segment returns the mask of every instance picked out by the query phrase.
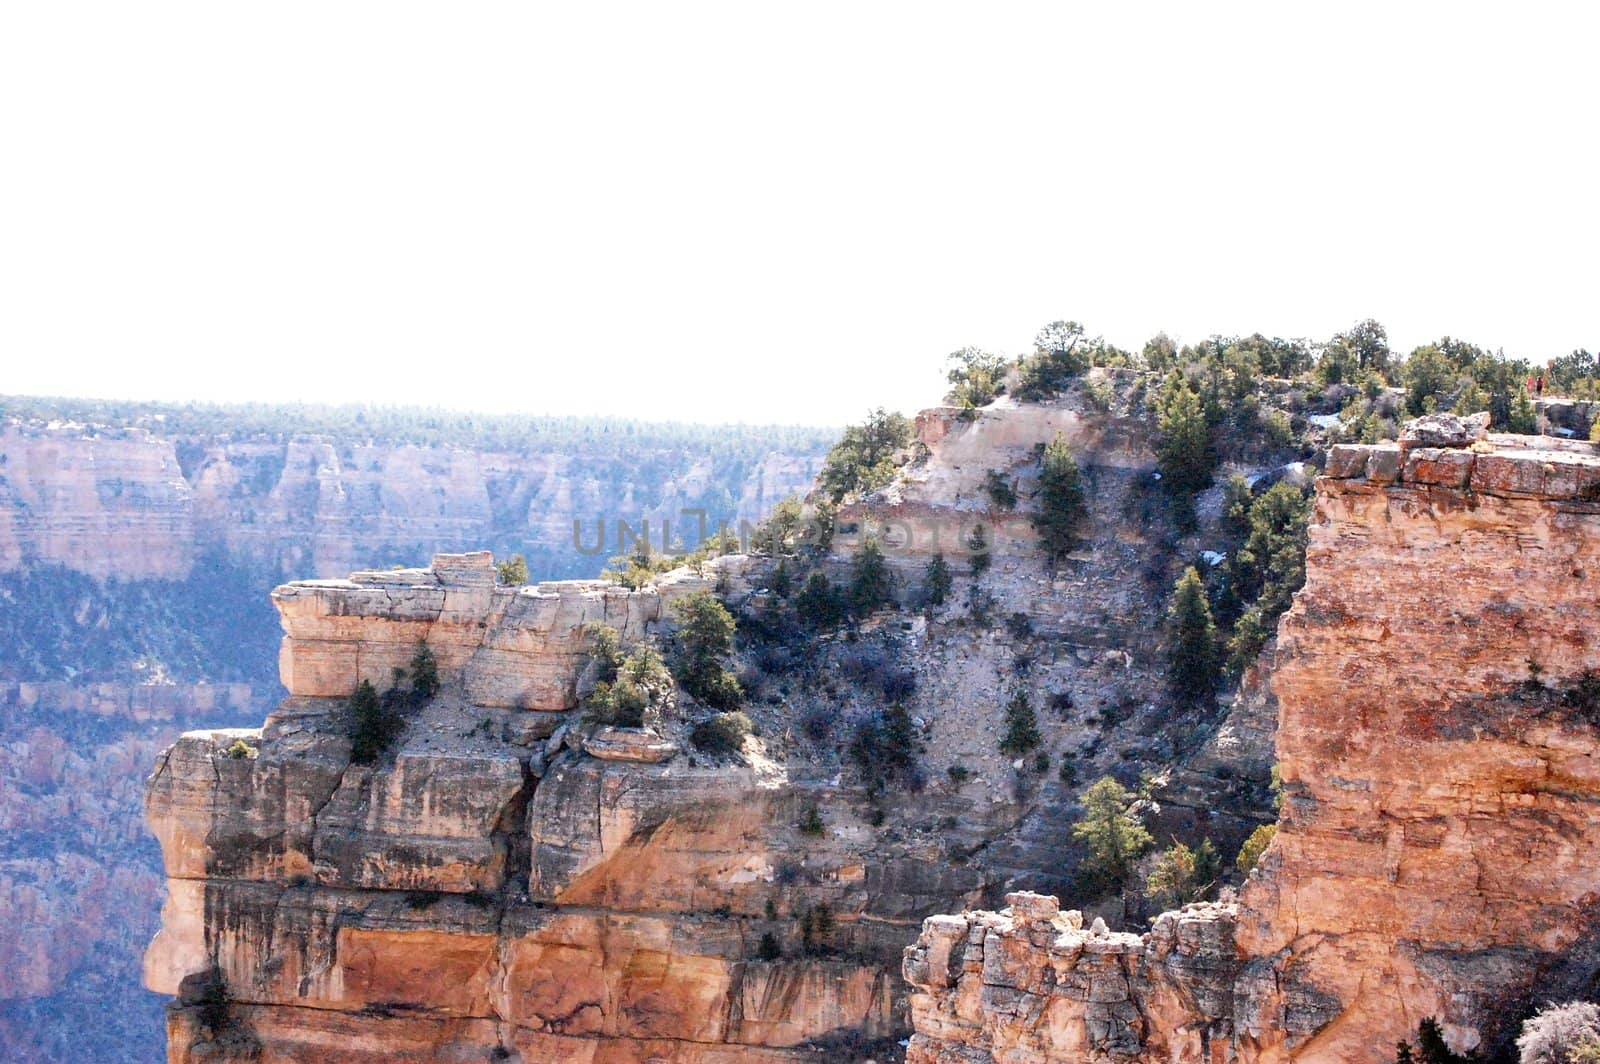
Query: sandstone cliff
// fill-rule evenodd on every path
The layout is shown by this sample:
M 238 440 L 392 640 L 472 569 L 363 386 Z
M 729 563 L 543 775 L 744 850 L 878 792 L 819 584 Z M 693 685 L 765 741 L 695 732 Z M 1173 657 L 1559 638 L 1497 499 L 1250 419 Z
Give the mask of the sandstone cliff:
M 1233 847 L 1263 814 L 1271 728 L 1258 697 L 1220 733 L 1221 708 L 1175 717 L 1165 696 L 1157 617 L 1176 573 L 1210 533 L 1175 536 L 1150 473 L 1149 431 L 1126 409 L 1098 412 L 1078 392 L 1047 404 L 998 403 L 968 420 L 940 410 L 920 419 L 921 443 L 891 488 L 845 507 L 833 549 L 815 568 L 845 582 L 865 533 L 942 529 L 957 573 L 950 600 L 937 606 L 918 601 L 932 546 L 900 540 L 888 556 L 899 605 L 834 631 L 797 626 L 776 585 L 774 557 L 715 558 L 704 576 L 678 570 L 637 591 L 580 583 L 494 588 L 481 559 L 437 558 L 433 567 L 286 585 L 273 594 L 285 632 L 279 667 L 291 695 L 260 733 L 191 733 L 163 758 L 148 797 L 172 882 L 162 930 L 147 959 L 149 984 L 189 1003 L 170 1014 L 174 1059 L 269 1053 L 268 1059 L 436 1059 L 497 1049 L 530 1060 L 852 1060 L 875 1040 L 907 1033 L 901 953 L 924 917 L 1026 886 L 1064 889 L 1077 861 L 1069 830 L 1075 793 L 1101 773 L 1170 767 L 1203 745 L 1207 755 L 1162 798 L 1163 828 Z M 628 641 L 659 635 L 663 601 L 717 582 L 746 630 L 740 675 L 759 737 L 738 763 L 696 754 L 673 730 L 654 738 L 573 727 L 588 621 L 606 620 Z M 445 693 L 413 722 L 391 764 L 351 767 L 340 707 L 361 678 L 383 687 L 424 639 L 448 675 Z M 1042 449 L 1059 431 L 1072 441 L 1091 489 L 1080 549 L 1064 565 L 1046 567 L 1027 518 Z M 905 764 L 885 786 L 859 754 L 893 700 L 905 710 Z M 1025 757 L 999 752 L 1007 702 L 1021 689 L 1037 706 L 1040 746 Z M 990 565 L 971 572 L 959 540 L 974 521 L 997 533 Z M 991 470 L 1014 481 L 1022 501 L 1015 512 L 999 510 L 982 490 Z M 227 1039 L 205 1020 L 211 970 L 231 1017 Z M 824 905 L 836 924 L 825 943 L 807 942 L 807 917 Z M 225 755 L 241 734 L 255 757 Z
M 685 572 L 640 592 L 582 582 L 499 588 L 486 555 L 435 558 L 434 567 L 285 586 L 273 594 L 287 632 L 281 666 L 290 697 L 260 731 L 191 732 L 162 757 L 147 790 L 150 822 L 163 847 L 169 881 L 161 929 L 146 958 L 146 982 L 161 993 L 195 995 L 196 981 L 215 969 L 227 1001 L 228 1023 L 208 1022 L 204 1004 L 174 1010 L 169 1021 L 170 1060 L 432 1061 L 474 1054 L 532 1061 L 780 1061 L 810 1056 L 798 1046 L 841 1029 L 869 1038 L 897 1031 L 903 1006 L 886 964 L 924 910 L 902 914 L 896 885 L 868 872 L 858 846 L 801 839 L 797 803 L 778 765 L 698 760 L 666 744 L 637 761 L 628 742 L 578 742 L 571 720 L 588 624 L 605 621 L 636 640 L 659 620 L 664 602 L 708 583 Z M 341 706 L 361 678 L 384 678 L 413 654 L 420 637 L 435 651 L 445 687 L 410 724 L 394 755 L 373 766 L 352 765 Z M 838 929 L 826 955 L 801 955 L 796 915 L 823 902 L 837 913 Z M 779 941 L 778 955 L 757 955 L 763 933 Z M 248 757 L 228 754 L 238 739 L 252 747 Z M 736 580 L 739 558 L 718 563 Z
M 1595 771 L 1598 682 L 1591 580 L 1600 556 L 1600 459 L 1592 446 L 1512 436 L 1477 442 L 1458 429 L 1454 437 L 1431 442 L 1424 433 L 1397 446 L 1335 448 L 1318 487 L 1306 585 L 1282 626 L 1273 681 L 1281 711 L 1277 743 L 1286 796 L 1279 834 L 1237 904 L 1165 914 L 1146 936 L 1084 935 L 1038 901 L 1020 896 L 1006 913 L 932 918 L 905 960 L 917 1030 L 908 1060 L 922 1064 L 1090 1060 L 1380 1062 L 1427 1017 L 1437 1017 L 1457 1051 L 1502 1047 L 1532 1003 L 1588 990 L 1597 970 L 1593 915 L 1600 778 Z

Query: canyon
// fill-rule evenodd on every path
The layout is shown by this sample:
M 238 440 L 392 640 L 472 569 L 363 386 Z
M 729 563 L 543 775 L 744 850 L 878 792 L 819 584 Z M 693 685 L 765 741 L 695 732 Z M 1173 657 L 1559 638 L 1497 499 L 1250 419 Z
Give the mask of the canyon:
M 1150 432 L 1139 419 L 1094 411 L 1077 394 L 1049 404 L 1001 403 L 970 418 L 950 409 L 926 412 L 896 482 L 838 511 L 835 544 L 816 558 L 814 573 L 846 582 L 865 540 L 884 534 L 895 602 L 849 630 L 771 629 L 781 606 L 775 556 L 728 554 L 630 589 L 601 581 L 498 586 L 487 555 L 435 555 L 430 566 L 290 583 L 272 593 L 284 633 L 279 672 L 290 695 L 259 728 L 191 731 L 157 761 L 146 804 L 170 877 L 161 930 L 146 956 L 147 985 L 176 999 L 168 1014 L 169 1061 L 288 1060 L 769 1061 L 894 1059 L 911 1030 L 902 956 L 926 918 L 1023 887 L 1068 892 L 1077 881 L 1072 796 L 1097 773 L 1181 768 L 1153 781 L 1152 820 L 1162 831 L 1206 834 L 1231 851 L 1270 813 L 1271 696 L 1252 685 L 1236 706 L 1175 718 L 1165 700 L 1160 634 L 1151 628 L 1186 546 L 1171 540 L 1150 475 Z M 747 634 L 735 657 L 754 732 L 737 757 L 698 748 L 692 704 L 645 733 L 584 720 L 594 623 L 610 625 L 627 646 L 671 636 L 671 604 L 708 589 L 727 602 Z M 1022 516 L 997 511 L 983 490 L 991 469 L 1013 476 L 1024 498 L 1036 490 L 1038 451 L 1059 434 L 1073 443 L 1092 489 L 1079 557 L 1054 571 L 1045 565 Z M 444 688 L 411 716 L 397 747 L 372 766 L 352 764 L 348 701 L 362 680 L 386 688 L 422 641 L 437 659 Z M 981 573 L 952 548 L 958 593 L 938 606 L 917 600 L 930 551 L 918 534 L 982 524 L 997 547 Z M 916 752 L 912 764 L 877 780 L 851 751 L 888 726 L 892 687 Z M 1022 688 L 1039 700 L 1040 757 L 1001 753 L 1007 702 Z
M 885 640 L 916 673 L 914 709 L 928 777 L 913 801 L 886 800 L 801 735 L 803 690 L 749 705 L 756 732 L 736 757 L 697 750 L 687 714 L 644 732 L 583 719 L 593 624 L 608 624 L 631 646 L 670 626 L 671 604 L 712 589 L 747 618 L 770 602 L 773 558 L 730 553 L 633 589 L 584 581 L 499 586 L 488 554 L 436 555 L 430 567 L 286 584 L 272 595 L 285 633 L 279 665 L 289 696 L 260 728 L 192 731 L 158 759 L 146 805 L 169 875 L 161 930 L 145 956 L 148 985 L 176 999 L 168 1014 L 169 1060 L 372 1060 L 769 1061 L 890 1059 L 902 1040 L 909 1064 L 1384 1061 L 1430 1017 L 1457 1052 L 1501 1050 L 1534 1004 L 1589 992 L 1600 965 L 1591 923 L 1599 693 L 1587 580 L 1600 553 L 1600 454 L 1588 443 L 1484 434 L 1477 420 L 1420 421 L 1398 444 L 1333 446 L 1316 484 L 1305 582 L 1261 671 L 1155 795 L 1149 815 L 1166 830 L 1190 831 L 1205 806 L 1257 823 L 1273 815 L 1235 789 L 1274 732 L 1283 799 L 1276 838 L 1236 895 L 1154 916 L 1149 931 L 1116 930 L 1121 906 L 1053 884 L 1037 870 L 1071 862 L 1060 816 L 1072 789 L 994 753 L 997 662 L 1014 665 L 1017 647 L 943 609 L 893 610 L 852 638 Z M 1136 497 L 1137 429 L 1100 421 L 1075 441 L 1100 491 L 1089 552 L 1122 584 L 1124 615 L 1091 574 L 1042 577 L 1022 527 L 984 509 L 978 518 L 1015 535 L 981 579 L 1008 596 L 1028 587 L 1034 633 L 1059 651 L 1030 663 L 1030 683 L 1088 705 L 1154 667 L 1153 648 L 1109 632 L 1144 608 L 1111 554 L 1113 519 Z M 890 558 L 903 588 L 926 557 L 915 534 L 965 513 L 990 463 L 1022 469 L 1039 438 L 1074 431 L 1076 412 L 1044 405 L 963 419 L 931 412 L 918 430 L 926 452 L 888 488 L 840 511 L 841 537 L 821 565 L 847 566 L 873 529 L 905 528 L 909 549 Z M 396 750 L 372 766 L 351 764 L 347 700 L 361 680 L 385 685 L 422 642 L 436 655 L 444 689 L 416 712 Z M 1096 769 L 1127 758 L 1079 742 L 1096 723 L 1042 719 L 1045 748 Z M 1122 743 L 1149 729 L 1134 719 L 1108 731 Z M 980 462 L 954 459 L 984 433 Z M 858 653 L 825 640 L 813 654 Z M 830 913 L 820 945 L 814 915 Z
M 142 780 L 156 756 L 188 728 L 256 724 L 281 698 L 276 666 L 281 630 L 266 600 L 272 587 L 291 576 L 341 576 L 356 568 L 484 545 L 525 555 L 535 577 L 593 576 L 615 550 L 616 523 L 683 526 L 683 510 L 705 509 L 710 521 L 750 522 L 785 495 L 806 491 L 833 433 L 826 430 L 656 426 L 572 419 L 471 419 L 439 414 L 319 408 L 210 408 L 0 398 L 0 705 L 0 909 L 14 917 L 0 923 L 0 1058 L 23 1061 L 89 1058 L 144 1063 L 162 1053 L 161 999 L 139 988 L 139 955 L 156 929 L 163 888 L 159 850 L 144 824 Z M 574 520 L 582 523 L 584 549 L 574 546 Z M 594 542 L 603 519 L 609 543 Z

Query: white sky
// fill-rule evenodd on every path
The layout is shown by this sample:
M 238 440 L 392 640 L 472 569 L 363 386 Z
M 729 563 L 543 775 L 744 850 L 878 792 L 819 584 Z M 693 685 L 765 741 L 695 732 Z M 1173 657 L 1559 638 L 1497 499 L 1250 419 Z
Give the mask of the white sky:
M 575 3 L 85 3 L 51 0 L 0 7 L 0 391 L 161 398 L 358 401 L 683 419 L 844 423 L 878 403 L 910 410 L 938 399 L 944 354 L 967 343 L 1018 353 L 1046 320 L 1069 317 L 1127 347 L 1162 329 L 1182 339 L 1250 331 L 1323 337 L 1368 315 L 1385 322 L 1397 347 L 1451 334 L 1537 358 L 1600 345 L 1596 248 L 1600 246 L 1598 26 L 1581 9 L 1517 4 L 1201 4 Z

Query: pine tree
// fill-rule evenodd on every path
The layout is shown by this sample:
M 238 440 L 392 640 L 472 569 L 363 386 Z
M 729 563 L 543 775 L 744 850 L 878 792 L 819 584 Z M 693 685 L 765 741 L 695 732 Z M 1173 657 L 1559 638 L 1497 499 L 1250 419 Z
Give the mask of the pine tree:
M 1169 379 L 1159 403 L 1157 457 L 1165 485 L 1172 493 L 1188 495 L 1203 489 L 1210 484 L 1215 461 L 1210 439 L 1210 430 L 1200 398 L 1179 373 L 1174 373 Z
M 867 538 L 856 553 L 852 563 L 852 576 L 850 594 L 852 610 L 858 615 L 867 615 L 892 600 L 892 582 L 881 547 L 876 539 Z
M 1077 528 L 1084 516 L 1084 495 L 1078 467 L 1064 436 L 1058 432 L 1044 450 L 1041 465 L 1039 495 L 1039 511 L 1032 520 L 1041 545 L 1052 565 L 1062 560 L 1075 545 Z
M 1536 409 L 1526 389 L 1518 388 L 1508 416 L 1508 431 L 1515 434 L 1532 435 L 1538 433 L 1538 421 Z
M 924 599 L 929 606 L 939 606 L 944 604 L 952 587 L 952 575 L 942 553 L 936 553 L 928 564 L 924 580 Z
M 971 574 L 975 579 L 982 576 L 987 570 L 991 562 L 990 543 L 986 528 L 981 523 L 975 525 L 968 536 L 966 542 L 970 555 Z
M 801 624 L 813 629 L 832 628 L 844 619 L 845 605 L 844 596 L 832 584 L 822 571 L 813 571 L 793 601 L 795 612 Z
M 414 693 L 423 699 L 431 698 L 439 691 L 441 684 L 438 673 L 437 664 L 431 650 L 425 642 L 419 642 L 418 647 L 412 659 L 410 668 L 411 686 Z
M 1192 565 L 1177 582 L 1168 611 L 1169 641 L 1168 677 L 1174 693 L 1186 704 L 1196 705 L 1214 697 L 1220 664 L 1217 635 L 1203 585 L 1196 569 Z
M 1128 880 L 1134 861 L 1152 845 L 1152 838 L 1141 822 L 1130 810 L 1132 795 L 1113 778 L 1107 775 L 1089 787 L 1080 798 L 1085 810 L 1073 827 L 1073 836 L 1087 848 L 1086 867 L 1104 876 L 1113 886 L 1120 887 Z
M 1020 756 L 1038 747 L 1042 740 L 1038 727 L 1036 715 L 1025 691 L 1019 689 L 1012 697 L 1006 708 L 1006 731 L 998 746 L 1002 752 L 1014 757 Z
M 706 704 L 721 710 L 732 710 L 740 704 L 743 692 L 734 676 L 723 667 L 723 659 L 731 651 L 736 625 L 732 615 L 710 592 L 702 590 L 674 603 L 671 611 L 677 624 L 676 639 L 680 654 L 677 664 L 677 678 L 687 692 Z
M 1465 1064 L 1466 1058 L 1453 1052 L 1445 1041 L 1440 1024 L 1434 1017 L 1426 1017 L 1419 1023 L 1417 1055 L 1421 1064 Z
M 770 582 L 770 590 L 780 598 L 787 598 L 792 590 L 792 579 L 787 566 L 787 558 L 780 557 Z
M 811 926 L 813 947 L 820 952 L 830 952 L 836 928 L 836 922 L 830 906 L 825 902 L 819 902 L 811 912 Z

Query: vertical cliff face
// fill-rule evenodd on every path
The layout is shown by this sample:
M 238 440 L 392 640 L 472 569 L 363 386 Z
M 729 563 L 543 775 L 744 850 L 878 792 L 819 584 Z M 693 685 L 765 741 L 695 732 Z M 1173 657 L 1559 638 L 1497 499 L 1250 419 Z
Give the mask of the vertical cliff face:
M 1583 992 L 1596 971 L 1593 904 L 1600 895 L 1600 873 L 1591 857 L 1600 843 L 1600 749 L 1589 695 L 1562 696 L 1599 664 L 1595 580 L 1600 574 L 1600 460 L 1588 445 L 1500 437 L 1477 447 L 1337 448 L 1320 485 L 1305 588 L 1282 626 L 1275 684 L 1280 704 L 1279 752 L 1286 797 L 1281 829 L 1260 874 L 1244 892 L 1240 947 L 1253 958 L 1240 1034 L 1262 1059 L 1377 1060 L 1425 1016 L 1438 1017 L 1457 1049 L 1473 1049 L 1499 1039 L 1529 1001 Z
M 1335 448 L 1318 487 L 1305 588 L 1282 624 L 1274 684 L 1280 709 L 1278 749 L 1286 799 L 1278 835 L 1237 905 L 1167 914 L 1147 936 L 1094 936 L 1029 920 L 1027 902 L 1005 913 L 930 919 L 906 963 L 917 1030 L 909 1059 L 919 1062 L 1126 1060 L 1380 1062 L 1427 1017 L 1437 1017 L 1457 1051 L 1502 1045 L 1529 1004 L 1591 991 L 1600 963 L 1593 912 L 1600 884 L 1592 856 L 1600 842 L 1600 690 L 1593 582 L 1600 567 L 1600 457 L 1587 445 L 1501 436 L 1474 442 L 1468 432 L 1434 442 L 1421 435 L 1398 446 Z M 1165 974 L 1174 956 L 1187 978 L 1204 972 L 1203 994 Z M 1116 972 L 1095 961 L 1085 982 L 1082 956 L 1122 956 Z M 964 942 L 961 965 L 943 960 Z
M 148 817 L 164 854 L 169 886 L 161 930 L 146 956 L 147 985 L 187 1003 L 169 1013 L 169 1060 L 367 1061 L 481 1059 L 716 1062 L 809 1059 L 801 1044 L 843 1029 L 866 1039 L 898 1031 L 902 1012 L 888 962 L 921 914 L 876 912 L 876 894 L 901 903 L 850 844 L 805 841 L 796 829 L 805 795 L 786 788 L 782 768 L 755 755 L 750 764 L 691 757 L 669 738 L 624 730 L 578 733 L 570 721 L 591 623 L 611 624 L 628 640 L 641 638 L 675 597 L 710 584 L 683 572 L 641 592 L 580 582 L 498 588 L 489 555 L 437 556 L 433 567 L 290 585 L 273 593 L 286 631 L 280 669 L 291 696 L 260 731 L 190 732 L 162 757 L 147 789 Z M 434 652 L 445 687 L 413 716 L 397 749 L 372 766 L 353 764 L 343 701 L 364 678 L 386 686 L 422 640 Z M 824 903 L 837 917 L 828 956 L 802 954 L 799 916 Z M 738 580 L 738 559 L 721 559 L 724 580 Z

